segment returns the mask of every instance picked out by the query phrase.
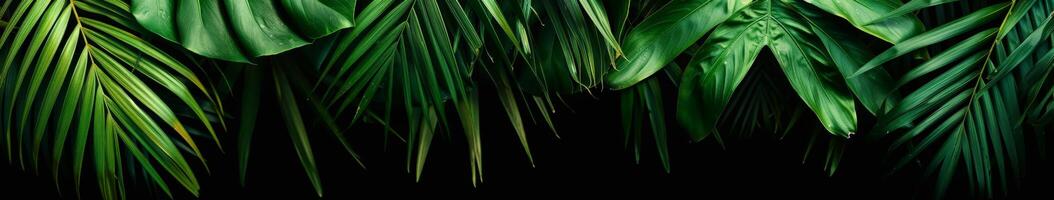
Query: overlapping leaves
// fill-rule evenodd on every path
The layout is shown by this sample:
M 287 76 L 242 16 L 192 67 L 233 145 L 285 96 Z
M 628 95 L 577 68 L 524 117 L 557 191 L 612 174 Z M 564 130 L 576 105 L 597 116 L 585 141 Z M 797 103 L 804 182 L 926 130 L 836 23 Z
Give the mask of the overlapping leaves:
M 921 50 L 928 45 L 951 41 L 956 37 L 967 36 L 919 65 L 912 67 L 899 79 L 897 87 L 917 83 L 919 87 L 909 89 L 903 101 L 879 119 L 875 132 L 884 134 L 897 129 L 906 130 L 889 135 L 895 139 L 891 150 L 906 151 L 906 155 L 898 159 L 893 169 L 899 169 L 922 157 L 930 157 L 926 168 L 927 174 L 937 174 L 937 196 L 942 196 L 956 175 L 965 175 L 974 194 L 991 198 L 999 193 L 1006 194 L 1018 181 L 1025 163 L 1027 138 L 1021 123 L 1034 113 L 1033 100 L 1025 99 L 1040 96 L 1035 93 L 1050 85 L 1041 81 L 1049 76 L 1051 55 L 1050 46 L 1054 7 L 1047 1 L 1022 0 L 978 5 L 973 2 L 961 2 L 959 6 L 975 9 L 968 14 L 943 23 L 929 31 L 906 39 L 867 62 L 857 73 L 864 73 L 900 56 Z M 903 9 L 921 9 L 908 7 Z
M 79 186 L 83 168 L 92 170 L 104 197 L 110 199 L 124 197 L 124 177 L 129 174 L 146 174 L 149 182 L 171 195 L 167 180 L 172 178 L 183 188 L 196 195 L 200 187 L 190 164 L 183 155 L 192 155 L 204 162 L 199 147 L 188 130 L 188 125 L 204 126 L 216 141 L 215 129 L 206 112 L 211 99 L 204 84 L 191 70 L 176 59 L 134 33 L 139 27 L 131 16 L 129 5 L 118 1 L 5 1 L 0 11 L 5 20 L 18 25 L 5 27 L 0 38 L 0 54 L 2 61 L 0 76 L 0 89 L 3 93 L 3 145 L 6 149 L 8 161 L 36 170 L 42 165 L 49 163 L 57 182 L 60 166 L 71 166 L 74 182 Z M 189 110 L 189 120 L 177 117 L 175 106 Z
M 407 141 L 407 170 L 420 179 L 433 137 L 460 128 L 466 141 L 474 184 L 482 179 L 482 134 L 478 126 L 489 118 L 480 116 L 480 84 L 492 84 L 515 134 L 533 165 L 527 141 L 528 118 L 556 130 L 550 117 L 563 97 L 605 86 L 621 90 L 627 141 L 638 150 L 644 128 L 649 127 L 664 165 L 669 171 L 661 77 L 652 77 L 664 67 L 678 84 L 677 119 L 696 141 L 709 136 L 720 123 L 749 130 L 771 117 L 758 114 L 778 107 L 748 98 L 763 98 L 750 81 L 740 87 L 761 51 L 768 49 L 781 67 L 791 87 L 827 130 L 840 138 L 857 132 L 856 101 L 880 120 L 874 132 L 894 136 L 892 150 L 899 152 L 894 168 L 900 168 L 920 158 L 931 157 L 927 172 L 937 175 L 939 189 L 945 189 L 955 175 L 964 174 L 975 193 L 989 197 L 1009 190 L 1022 173 L 1028 137 L 1041 137 L 1054 119 L 1054 91 L 1051 86 L 1054 51 L 1050 51 L 1054 5 L 1048 1 L 1024 0 L 1005 2 L 968 1 L 951 4 L 972 11 L 963 16 L 943 11 L 946 0 L 877 1 L 791 0 L 557 1 L 503 0 L 377 0 L 357 9 L 357 1 L 320 0 L 214 1 L 132 0 L 130 4 L 119 1 L 86 0 L 82 1 L 5 1 L 0 9 L 0 63 L 2 140 L 10 162 L 37 168 L 40 156 L 49 154 L 54 172 L 64 163 L 72 164 L 78 183 L 83 162 L 93 165 L 105 198 L 120 198 L 123 192 L 123 175 L 138 169 L 167 194 L 169 178 L 195 194 L 199 186 L 184 155 L 202 156 L 187 126 L 202 126 L 215 136 L 210 105 L 216 99 L 194 72 L 138 34 L 151 32 L 205 57 L 266 66 L 241 66 L 246 88 L 241 92 L 238 154 L 244 179 L 261 86 L 274 86 L 279 109 L 309 180 L 321 196 L 321 180 L 311 147 L 309 129 L 319 124 L 357 158 L 345 138 L 352 126 L 364 121 L 382 122 L 387 133 Z M 321 56 L 283 53 L 318 40 Z M 827 148 L 832 173 L 844 147 L 833 141 Z M 934 8 L 941 11 L 928 32 L 914 12 L 927 15 Z M 872 35 L 879 45 L 893 44 L 891 49 L 873 55 L 871 39 L 850 37 Z M 885 70 L 890 63 L 919 63 L 913 67 Z M 293 59 L 318 58 L 322 64 L 295 63 Z M 681 76 L 678 58 L 692 57 Z M 1032 125 L 1036 136 L 1028 135 L 1022 124 Z M 406 122 L 406 127 L 389 127 L 392 121 Z

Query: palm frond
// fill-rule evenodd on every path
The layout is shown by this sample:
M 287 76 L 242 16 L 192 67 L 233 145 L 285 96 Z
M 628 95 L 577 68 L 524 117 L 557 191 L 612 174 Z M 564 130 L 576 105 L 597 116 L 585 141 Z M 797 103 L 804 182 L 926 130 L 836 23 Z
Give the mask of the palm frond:
M 481 68 L 497 86 L 498 96 L 529 159 L 533 163 L 526 139 L 526 129 L 519 108 L 521 104 L 537 108 L 537 112 L 552 129 L 549 113 L 553 112 L 553 97 L 572 92 L 585 91 L 600 85 L 599 79 L 610 67 L 619 50 L 605 12 L 599 2 L 585 1 L 543 2 L 519 1 L 448 1 L 442 4 L 431 1 L 375 1 L 365 7 L 356 20 L 357 26 L 339 34 L 320 70 L 323 77 L 314 89 L 322 94 L 322 102 L 338 116 L 348 115 L 353 124 L 359 122 L 375 99 L 403 99 L 403 101 L 384 101 L 384 119 L 388 121 L 392 106 L 401 103 L 410 126 L 408 166 L 416 166 L 416 176 L 420 177 L 432 136 L 439 130 L 424 130 L 439 127 L 449 133 L 453 125 L 444 104 L 454 104 L 470 149 L 470 161 L 475 182 L 481 180 L 481 153 L 478 108 L 473 100 L 478 96 L 474 73 Z M 550 50 L 540 54 L 531 54 L 532 47 Z M 540 32 L 528 32 L 532 26 L 545 26 Z M 536 18 L 534 13 L 544 13 L 545 18 Z
M 185 154 L 196 156 L 204 163 L 204 159 L 185 122 L 200 122 L 219 144 L 212 123 L 203 108 L 201 98 L 212 100 L 210 93 L 195 73 L 176 59 L 130 31 L 140 29 L 134 22 L 128 5 L 122 2 L 86 0 L 82 1 L 18 1 L 13 10 L 6 9 L 11 2 L 6 2 L 1 16 L 11 16 L 6 20 L 19 27 L 7 26 L 0 37 L 0 46 L 3 62 L 0 74 L 0 89 L 3 93 L 4 124 L 3 137 L 10 163 L 16 157 L 23 169 L 28 158 L 29 168 L 36 170 L 41 152 L 50 152 L 52 171 L 57 181 L 60 164 L 72 165 L 75 183 L 79 186 L 83 163 L 89 155 L 104 198 L 111 199 L 122 198 L 125 191 L 123 181 L 125 175 L 142 171 L 152 183 L 156 184 L 170 195 L 165 178 L 170 177 L 191 193 L 196 194 L 200 186 L 188 161 L 184 158 Z M 180 120 L 172 106 L 184 107 L 191 110 L 190 121 Z M 135 158 L 124 162 L 125 155 Z M 176 97 L 166 100 L 161 95 Z
M 937 174 L 937 197 L 942 196 L 956 174 L 964 174 L 975 194 L 991 198 L 998 193 L 1006 194 L 1022 174 L 1027 143 L 1019 122 L 1024 116 L 1019 84 L 1036 84 L 1044 88 L 1045 83 L 1017 81 L 1040 76 L 1032 70 L 1047 67 L 1035 62 L 1042 60 L 1041 56 L 1050 50 L 1050 21 L 1054 15 L 1049 4 L 1028 0 L 999 3 L 988 6 L 899 43 L 870 61 L 858 73 L 876 67 L 889 60 L 929 45 L 945 41 L 961 34 L 973 34 L 968 38 L 952 46 L 911 70 L 902 77 L 899 85 L 932 77 L 922 82 L 919 88 L 909 92 L 902 102 L 885 115 L 880 117 L 875 133 L 884 133 L 903 128 L 908 132 L 896 134 L 891 150 L 905 150 L 907 154 L 899 159 L 893 170 L 901 168 L 928 152 L 934 152 L 926 172 Z M 985 27 L 991 21 L 998 22 L 996 27 Z M 959 169 L 964 169 L 964 173 L 957 173 Z
M 666 109 L 663 103 L 662 89 L 659 80 L 662 77 L 653 77 L 640 84 L 635 85 L 621 93 L 620 101 L 621 105 L 622 121 L 626 145 L 629 149 L 629 142 L 633 143 L 632 150 L 635 160 L 639 165 L 640 159 L 640 152 L 643 130 L 645 126 L 644 122 L 648 122 L 647 127 L 650 127 L 656 147 L 657 153 L 667 173 L 670 173 L 670 168 L 667 131 L 665 116 Z M 667 66 L 668 69 L 679 70 L 680 66 L 674 64 Z M 675 77 L 670 82 L 677 82 L 679 77 Z

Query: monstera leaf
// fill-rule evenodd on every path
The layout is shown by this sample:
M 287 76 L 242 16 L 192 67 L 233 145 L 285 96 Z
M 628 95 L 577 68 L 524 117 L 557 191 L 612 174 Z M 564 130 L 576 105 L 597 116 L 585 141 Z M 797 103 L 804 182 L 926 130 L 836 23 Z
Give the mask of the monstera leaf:
M 354 1 L 322 0 L 291 0 L 269 1 L 233 0 L 186 0 L 182 1 L 162 0 L 132 0 L 132 12 L 139 23 L 148 30 L 166 39 L 180 44 L 188 50 L 207 57 L 237 62 L 251 62 L 252 58 L 277 54 L 308 44 L 309 40 L 323 37 L 339 30 L 353 26 Z

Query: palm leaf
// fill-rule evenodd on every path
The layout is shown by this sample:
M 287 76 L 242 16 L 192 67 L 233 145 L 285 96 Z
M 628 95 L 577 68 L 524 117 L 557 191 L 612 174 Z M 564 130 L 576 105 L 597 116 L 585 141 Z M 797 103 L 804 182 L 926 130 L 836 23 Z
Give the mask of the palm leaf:
M 1054 13 L 1050 6 L 1031 6 L 1036 2 L 1027 0 L 993 4 L 900 43 L 870 61 L 860 72 L 923 46 L 944 41 L 954 35 L 973 33 L 971 37 L 949 48 L 913 69 L 901 78 L 901 85 L 923 77 L 933 77 L 906 96 L 902 102 L 884 116 L 880 117 L 876 131 L 880 133 L 901 128 L 907 129 L 907 133 L 897 134 L 891 150 L 903 149 L 909 153 L 899 159 L 893 170 L 901 168 L 924 152 L 935 151 L 927 171 L 938 175 L 936 196 L 941 197 L 956 174 L 964 174 L 974 194 L 991 198 L 1000 191 L 1004 195 L 1016 184 L 1024 162 L 1026 142 L 1017 121 L 1023 117 L 1019 84 L 1031 84 L 1036 82 L 1018 82 L 1019 75 L 1008 73 L 1015 71 L 1027 76 L 1038 77 L 1024 72 L 1033 72 L 1037 60 L 1042 60 L 1043 53 L 1049 50 L 1049 46 L 1037 46 L 1040 40 L 1050 41 L 1050 21 Z M 983 27 L 987 22 L 1002 18 L 997 27 Z M 957 173 L 959 169 L 964 169 L 964 173 Z
M 8 21 L 22 28 L 5 27 L 0 37 L 3 59 L 3 68 L 0 72 L 0 87 L 3 91 L 4 127 L 4 145 L 8 150 L 9 161 L 16 156 L 23 167 L 27 157 L 32 168 L 36 168 L 40 151 L 51 151 L 53 171 L 57 180 L 59 166 L 65 153 L 70 153 L 75 183 L 79 186 L 82 164 L 86 155 L 91 155 L 104 199 L 123 198 L 124 175 L 142 170 L 148 174 L 150 180 L 168 191 L 164 179 L 158 172 L 163 171 L 191 193 L 196 194 L 200 187 L 180 145 L 185 144 L 190 147 L 189 153 L 204 162 L 202 155 L 184 122 L 178 118 L 172 106 L 190 108 L 192 121 L 199 121 L 219 144 L 214 130 L 198 98 L 212 99 L 199 78 L 178 60 L 128 30 L 138 29 L 132 21 L 129 5 L 120 2 L 87 0 L 83 1 L 20 1 L 14 10 L 3 9 L 3 16 L 10 16 Z M 131 167 L 125 168 L 121 161 L 123 153 L 130 153 L 136 163 L 126 163 Z M 72 148 L 66 150 L 68 137 L 72 137 Z M 161 99 L 161 94 L 174 96 L 171 100 Z M 53 140 L 44 140 L 49 134 Z
M 656 147 L 657 153 L 667 173 L 670 172 L 669 152 L 665 116 L 665 108 L 663 105 L 662 90 L 658 79 L 661 77 L 654 77 L 641 84 L 635 85 L 621 94 L 621 104 L 622 120 L 625 139 L 627 146 L 631 140 L 634 144 L 632 150 L 634 154 L 635 161 L 639 164 L 640 156 L 640 146 L 644 122 L 648 122 L 648 127 L 650 127 Z M 672 64 L 666 68 L 680 68 L 677 64 Z M 674 78 L 673 82 L 678 81 Z

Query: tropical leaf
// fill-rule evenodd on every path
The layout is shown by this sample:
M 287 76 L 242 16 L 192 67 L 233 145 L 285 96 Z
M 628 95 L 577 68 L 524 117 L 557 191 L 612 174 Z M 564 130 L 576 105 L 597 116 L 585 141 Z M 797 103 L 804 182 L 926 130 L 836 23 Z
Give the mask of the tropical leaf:
M 639 164 L 640 158 L 640 145 L 644 127 L 644 122 L 648 122 L 648 127 L 650 127 L 656 147 L 657 153 L 667 173 L 670 172 L 669 152 L 665 116 L 665 108 L 663 104 L 662 89 L 658 80 L 661 77 L 652 77 L 642 84 L 638 84 L 624 91 L 621 95 L 621 102 L 622 122 L 627 148 L 630 142 L 633 142 L 632 150 L 634 154 L 635 161 Z M 678 65 L 672 64 L 666 68 L 680 68 Z M 673 82 L 677 82 L 674 78 Z
M 5 27 L 0 38 L 0 46 L 3 62 L 0 74 L 0 89 L 3 93 L 3 137 L 9 160 L 17 157 L 19 165 L 25 167 L 27 159 L 31 169 L 37 169 L 41 152 L 51 152 L 52 173 L 57 181 L 60 164 L 72 165 L 74 182 L 79 186 L 83 163 L 91 162 L 104 198 L 113 199 L 124 197 L 124 175 L 141 171 L 168 194 L 166 179 L 173 179 L 189 192 L 196 195 L 200 186 L 184 154 L 191 155 L 205 161 L 185 122 L 205 127 L 219 145 L 211 120 L 204 110 L 200 98 L 213 99 L 200 79 L 177 59 L 130 31 L 137 29 L 127 4 L 122 2 L 86 0 L 82 1 L 18 1 L 13 10 L 6 9 L 13 2 L 5 2 L 2 15 L 21 28 Z M 180 120 L 174 106 L 190 110 L 189 121 Z M 131 155 L 133 163 L 123 163 L 123 155 Z M 85 162 L 85 155 L 90 155 L 91 159 Z M 66 153 L 71 160 L 64 160 Z M 189 150 L 180 147 L 189 146 Z
M 924 8 L 931 7 L 947 3 L 958 1 L 959 0 L 911 0 L 903 5 L 898 7 L 894 10 L 886 12 L 882 17 L 879 17 L 872 20 L 867 24 L 872 24 L 876 23 L 883 22 L 891 18 L 898 17 L 904 15 L 908 13 L 914 12 Z
M 714 30 L 685 72 L 680 88 L 678 99 L 678 119 L 696 141 L 700 140 L 708 136 L 713 131 L 721 112 L 728 102 L 734 90 L 743 79 L 763 47 L 768 47 L 776 58 L 791 84 L 809 107 L 813 109 L 828 131 L 836 135 L 847 137 L 856 131 L 856 115 L 852 98 L 841 81 L 839 73 L 829 65 L 829 59 L 818 42 L 810 42 L 817 40 L 793 2 L 759 1 L 753 3 Z
M 937 197 L 942 197 L 956 175 L 965 175 L 971 188 L 977 195 L 992 198 L 998 193 L 1005 195 L 1017 184 L 1023 168 L 1027 142 L 1018 121 L 1026 116 L 1022 96 L 1019 84 L 1037 84 L 1041 87 L 1049 87 L 1033 78 L 1021 77 L 1042 77 L 1040 70 L 1047 68 L 1043 55 L 1050 51 L 1049 45 L 1037 45 L 1041 40 L 1050 43 L 1050 21 L 1054 16 L 1054 8 L 1048 3 L 1032 6 L 1036 1 L 1025 0 L 997 3 L 978 9 L 967 15 L 941 25 L 934 29 L 905 40 L 874 58 L 858 72 L 863 72 L 893 58 L 927 45 L 945 41 L 953 36 L 968 33 L 974 35 L 960 42 L 914 68 L 902 77 L 899 85 L 917 81 L 922 85 L 912 91 L 886 115 L 880 117 L 875 132 L 883 133 L 902 128 L 907 132 L 891 135 L 896 138 L 891 149 L 908 152 L 893 166 L 895 171 L 924 156 L 924 152 L 933 152 L 926 174 L 937 174 Z M 994 27 L 985 26 L 996 19 L 1003 19 Z M 969 2 L 962 2 L 962 7 L 977 7 Z M 924 80 L 920 77 L 933 77 Z
M 624 40 L 625 58 L 618 61 L 619 70 L 608 75 L 606 81 L 612 89 L 623 89 L 643 80 L 661 69 L 716 26 L 723 22 L 750 2 L 745 0 L 728 1 L 716 0 L 679 0 L 667 3 L 663 8 L 647 18 L 629 32 Z
M 899 8 L 905 7 L 911 5 L 902 5 L 900 1 L 890 0 L 854 1 L 824 0 L 807 0 L 805 1 L 829 13 L 845 19 L 859 29 L 885 41 L 896 44 L 905 39 L 920 33 L 924 30 L 922 22 L 917 18 L 913 16 L 904 16 L 900 15 L 890 16 L 882 16 Z
M 293 0 L 269 1 L 227 0 L 223 1 L 201 0 L 180 1 L 164 0 L 132 0 L 132 12 L 139 23 L 146 29 L 168 40 L 181 44 L 188 50 L 207 57 L 237 62 L 250 62 L 257 57 L 273 55 L 306 45 L 312 40 L 328 35 L 339 30 L 354 26 L 348 16 L 354 16 L 354 1 L 344 2 L 329 0 Z
M 837 170 L 847 148 L 857 143 L 857 101 L 877 119 L 872 136 L 887 136 L 892 170 L 921 166 L 926 176 L 936 176 L 936 197 L 962 180 L 975 197 L 1002 198 L 1019 187 L 1036 149 L 1045 158 L 1045 135 L 1054 125 L 1054 2 L 1031 0 L 992 1 L 908 0 L 835 1 L 831 0 L 676 0 L 672 1 L 588 0 L 539 1 L 529 0 L 378 0 L 372 1 L 326 0 L 216 1 L 128 0 L 0 1 L 0 148 L 5 149 L 9 163 L 35 172 L 50 166 L 55 182 L 71 171 L 78 195 L 82 170 L 96 177 L 103 199 L 138 198 L 124 195 L 142 183 L 174 199 L 183 189 L 195 195 L 200 191 L 194 167 L 184 156 L 195 156 L 201 163 L 212 148 L 200 147 L 200 136 L 222 143 L 216 133 L 233 126 L 240 183 L 246 184 L 251 149 L 267 148 L 252 142 L 265 125 L 258 123 L 260 108 L 277 108 L 298 161 L 318 197 L 323 194 L 324 160 L 318 142 L 335 140 L 365 169 L 350 140 L 364 126 L 383 126 L 386 150 L 391 135 L 406 143 L 406 171 L 421 181 L 428 162 L 433 143 L 463 139 L 473 186 L 482 182 L 486 124 L 512 125 L 508 130 L 494 130 L 515 135 L 531 165 L 536 164 L 527 139 L 543 128 L 559 140 L 555 116 L 571 106 L 568 96 L 619 97 L 625 144 L 639 164 L 641 148 L 654 141 L 657 159 L 669 174 L 677 130 L 666 127 L 666 119 L 675 116 L 694 142 L 712 136 L 724 148 L 726 140 L 768 131 L 781 140 L 795 131 L 806 143 L 802 162 L 820 158 L 829 176 Z M 500 102 L 503 119 L 489 120 L 487 99 Z M 672 88 L 678 88 L 675 113 L 667 108 Z M 234 99 L 236 112 L 226 113 L 221 99 Z M 860 122 L 876 121 L 864 115 Z
M 826 48 L 826 52 L 830 55 L 831 60 L 845 79 L 849 87 L 863 106 L 873 114 L 878 115 L 883 114 L 899 102 L 902 97 L 895 90 L 894 82 L 889 73 L 884 70 L 876 70 L 864 75 L 850 78 L 850 74 L 854 73 L 865 63 L 867 58 L 873 57 L 873 55 L 860 40 L 855 40 L 843 31 L 842 26 L 825 19 L 821 14 L 802 12 L 805 18 L 817 37 Z

